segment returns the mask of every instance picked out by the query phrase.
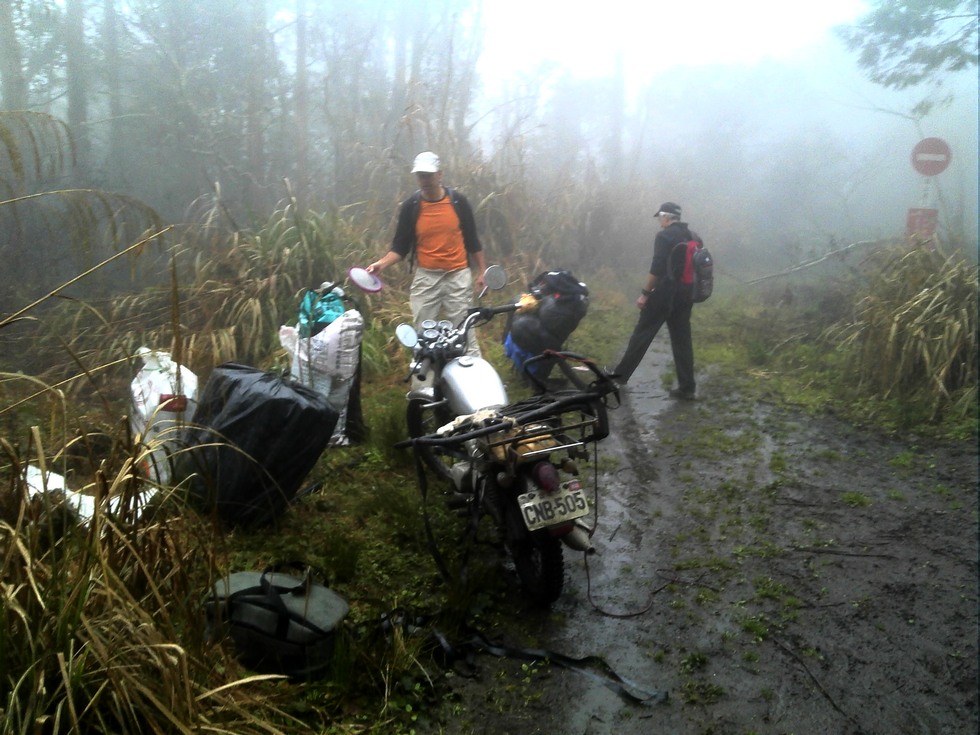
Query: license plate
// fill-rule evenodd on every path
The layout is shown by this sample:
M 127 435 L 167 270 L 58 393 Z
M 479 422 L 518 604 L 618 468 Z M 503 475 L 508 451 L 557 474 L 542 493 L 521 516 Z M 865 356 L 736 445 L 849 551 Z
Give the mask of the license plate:
M 528 529 L 532 531 L 567 522 L 586 515 L 589 511 L 586 495 L 580 484 L 576 479 L 561 484 L 557 490 L 551 493 L 535 490 L 518 496 L 518 502 Z

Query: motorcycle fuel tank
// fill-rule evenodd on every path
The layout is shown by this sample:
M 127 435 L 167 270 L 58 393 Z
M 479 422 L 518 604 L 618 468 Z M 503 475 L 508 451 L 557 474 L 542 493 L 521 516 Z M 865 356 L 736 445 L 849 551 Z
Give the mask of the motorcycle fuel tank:
M 455 415 L 463 415 L 473 413 L 481 409 L 493 406 L 501 406 L 508 403 L 506 389 L 494 368 L 485 359 L 469 356 L 462 356 L 454 359 L 445 366 L 442 373 L 443 392 L 449 402 L 450 408 Z

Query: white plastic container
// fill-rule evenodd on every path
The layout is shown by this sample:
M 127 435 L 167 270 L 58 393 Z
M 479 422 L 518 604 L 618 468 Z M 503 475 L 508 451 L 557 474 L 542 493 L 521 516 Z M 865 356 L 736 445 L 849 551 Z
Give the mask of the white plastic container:
M 137 353 L 144 365 L 131 383 L 132 405 L 130 421 L 134 437 L 145 449 L 140 455 L 139 469 L 142 475 L 153 481 L 163 484 L 170 480 L 170 468 L 169 457 L 181 427 L 192 421 L 197 407 L 198 387 L 198 378 L 191 370 L 174 362 L 169 353 L 141 347 Z

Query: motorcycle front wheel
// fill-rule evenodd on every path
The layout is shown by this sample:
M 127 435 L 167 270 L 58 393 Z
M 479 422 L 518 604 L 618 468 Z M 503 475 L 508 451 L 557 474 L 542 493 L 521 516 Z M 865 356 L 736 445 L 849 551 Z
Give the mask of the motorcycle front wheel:
M 526 526 L 515 498 L 507 502 L 506 512 L 507 546 L 514 563 L 526 597 L 537 606 L 548 607 L 559 598 L 563 589 L 564 575 L 563 550 L 560 539 L 551 535 L 545 530 L 530 532 Z
M 453 417 L 444 406 L 433 407 L 427 401 L 419 399 L 411 399 L 408 404 L 406 418 L 409 437 L 416 438 L 435 433 L 440 427 L 451 421 Z M 466 453 L 462 446 L 456 445 L 446 446 L 416 445 L 415 450 L 421 457 L 425 465 L 439 477 L 447 480 L 451 479 L 451 467 L 457 463 L 466 459 Z

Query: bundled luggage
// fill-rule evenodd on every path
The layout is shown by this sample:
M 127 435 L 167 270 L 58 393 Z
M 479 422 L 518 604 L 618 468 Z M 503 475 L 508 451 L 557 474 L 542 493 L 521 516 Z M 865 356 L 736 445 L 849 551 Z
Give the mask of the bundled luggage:
M 275 374 L 239 364 L 227 363 L 213 370 L 199 398 L 194 424 L 182 431 L 181 449 L 175 456 L 175 477 L 190 496 L 226 526 L 258 526 L 274 522 L 289 504 L 327 446 L 340 414 L 321 393 Z
M 193 420 L 197 404 L 198 378 L 192 371 L 174 361 L 169 353 L 142 347 L 136 353 L 144 365 L 131 382 L 131 400 L 130 423 L 132 436 L 140 442 L 145 450 L 138 455 L 138 470 L 141 476 L 160 484 L 168 483 L 171 476 L 171 456 L 180 428 Z
M 509 329 L 504 341 L 505 352 L 519 370 L 523 369 L 523 363 L 531 357 L 549 349 L 556 350 L 561 349 L 566 339 L 571 335 L 587 312 L 589 303 L 589 294 L 587 286 L 568 271 L 559 270 L 542 273 L 532 280 L 527 290 L 537 298 L 537 309 L 515 314 L 509 324 Z M 537 368 L 544 372 L 551 371 L 549 363 L 541 363 Z
M 360 350 L 364 327 L 364 318 L 357 309 L 346 307 L 344 289 L 327 282 L 318 289 L 308 289 L 301 298 L 297 326 L 282 325 L 279 333 L 280 345 L 289 353 L 291 375 L 295 380 L 323 394 L 339 416 L 330 445 L 339 447 L 364 438 L 363 418 L 360 408 Z

